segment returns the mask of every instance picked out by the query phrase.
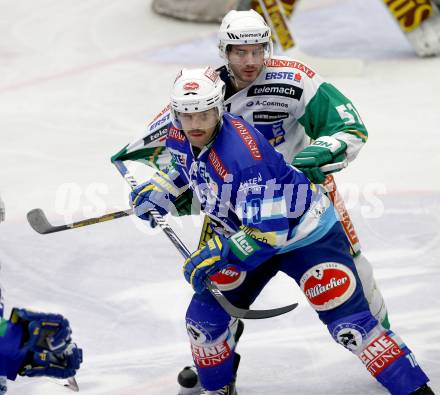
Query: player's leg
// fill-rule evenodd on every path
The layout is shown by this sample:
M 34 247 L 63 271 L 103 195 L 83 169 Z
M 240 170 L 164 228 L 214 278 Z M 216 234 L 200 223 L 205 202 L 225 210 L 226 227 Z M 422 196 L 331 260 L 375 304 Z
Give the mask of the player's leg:
M 243 328 L 239 321 L 232 319 L 218 304 L 208 291 L 200 295 L 194 294 L 186 315 L 187 330 L 189 335 L 193 359 L 201 385 L 203 394 L 203 388 L 210 391 L 220 390 L 229 392 L 219 392 L 227 394 L 234 394 L 236 374 L 239 360 L 236 356 L 235 349 Z M 225 295 L 231 303 L 242 308 L 248 308 L 252 303 L 267 283 L 278 271 L 277 262 L 267 261 L 251 272 L 245 273 L 241 281 L 236 283 L 236 288 L 223 291 Z M 198 393 L 194 391 L 186 394 Z M 185 394 L 183 389 L 180 393 Z
M 320 319 L 327 327 L 333 339 L 358 356 L 372 375 L 393 394 L 412 394 L 428 382 L 428 378 L 418 365 L 411 351 L 395 333 L 384 328 L 371 314 L 356 267 L 349 252 L 349 245 L 341 226 L 338 222 L 327 235 L 311 245 L 297 249 L 283 255 L 280 270 L 292 277 L 299 284 L 311 305 L 318 314 Z
M 336 183 L 333 176 L 328 174 L 323 185 L 327 196 L 332 202 L 340 217 L 343 230 L 351 247 L 350 251 L 353 257 L 364 291 L 367 300 L 371 311 L 373 315 L 385 328 L 389 329 L 390 326 L 388 318 L 388 314 L 385 302 L 374 278 L 373 269 L 372 265 L 366 257 L 362 254 L 358 236 L 342 197 L 339 193 Z
M 177 379 L 179 386 L 178 395 L 199 395 L 201 392 L 200 382 L 197 371 L 196 366 L 192 365 L 190 366 L 185 366 L 179 373 Z M 215 281 L 218 287 L 224 292 L 232 290 L 236 288 L 243 282 L 246 277 L 246 272 L 240 272 L 232 267 L 213 276 L 211 280 Z M 202 248 L 213 236 L 214 232 L 213 228 L 220 225 L 214 223 L 206 214 L 205 216 L 199 239 L 198 248 Z M 235 340 L 235 344 L 237 344 L 244 330 L 244 323 L 240 320 L 231 320 L 229 324 L 229 330 Z M 238 369 L 240 356 L 235 352 L 234 363 L 234 374 Z
M 178 375 L 177 379 L 179 386 L 179 390 L 178 395 L 200 395 L 202 390 L 196 367 L 195 365 L 191 365 L 183 368 Z M 240 355 L 236 352 L 236 348 L 239 340 L 243 332 L 244 328 L 244 324 L 242 320 L 238 319 L 232 319 L 229 324 L 229 329 L 233 336 L 235 341 L 234 358 L 233 370 L 235 378 L 237 373 L 240 361 Z
M 209 294 L 205 292 L 204 294 L 195 294 L 193 297 L 186 314 L 186 326 L 190 341 L 192 354 L 200 381 L 202 394 L 204 390 L 213 391 L 221 389 L 227 394 L 235 394 L 235 374 L 234 370 L 235 350 L 236 344 L 234 335 L 230 329 L 230 325 L 233 320 L 231 318 Z

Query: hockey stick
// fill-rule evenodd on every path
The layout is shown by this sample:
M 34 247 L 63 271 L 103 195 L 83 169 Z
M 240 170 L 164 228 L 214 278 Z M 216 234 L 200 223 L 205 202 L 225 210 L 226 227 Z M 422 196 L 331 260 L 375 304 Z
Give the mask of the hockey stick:
M 27 212 L 27 218 L 30 225 L 35 231 L 41 234 L 48 234 L 91 225 L 133 215 L 133 209 L 128 209 L 120 211 L 109 213 L 99 217 L 89 218 L 80 221 L 56 226 L 51 224 L 48 220 L 46 215 L 42 209 L 37 208 Z M 328 176 L 325 184 L 324 185 L 332 201 L 335 205 L 342 218 L 348 217 L 348 213 L 339 195 L 336 190 L 336 185 L 334 182 L 333 177 Z M 114 163 L 132 189 L 137 186 L 137 183 L 133 176 L 129 173 L 125 165 L 119 161 L 115 161 Z M 345 162 L 340 162 L 342 163 L 331 164 L 320 167 L 325 173 L 329 173 L 347 166 Z
M 298 303 L 294 303 L 290 305 L 268 310 L 251 310 L 239 308 L 230 303 L 227 299 L 214 283 L 209 278 L 204 281 L 206 287 L 217 301 L 229 315 L 236 318 L 255 319 L 260 319 L 269 318 L 284 314 L 294 309 L 298 306 Z M 148 211 L 153 217 L 155 221 L 161 228 L 174 245 L 185 259 L 190 258 L 190 252 L 167 223 L 160 213 L 155 210 Z
M 64 384 L 64 387 L 68 388 L 73 391 L 75 392 L 79 392 L 79 387 L 75 378 L 76 377 L 69 377 L 66 384 Z
M 348 239 L 354 256 L 360 255 L 361 249 L 359 239 L 343 200 L 339 193 L 334 179 L 332 175 L 328 174 L 323 184 L 323 186 L 326 191 L 327 195 L 333 204 L 340 217 L 341 223 Z
M 294 303 L 290 305 L 278 308 L 267 310 L 252 310 L 239 308 L 230 303 L 220 290 L 218 288 L 215 283 L 208 278 L 205 282 L 206 287 L 217 301 L 228 314 L 236 318 L 259 319 L 269 318 L 284 314 L 294 309 L 298 306 L 298 303 Z M 154 220 L 164 232 L 169 239 L 185 259 L 190 258 L 191 253 L 162 216 L 157 210 L 149 210 L 150 214 L 153 216 Z M 113 162 L 120 173 L 133 190 L 136 187 L 137 183 L 133 176 L 129 172 L 125 164 L 121 161 L 118 160 Z
M 133 209 L 130 209 L 109 213 L 99 217 L 89 218 L 80 221 L 56 226 L 51 224 L 48 220 L 46 215 L 42 209 L 36 208 L 27 213 L 27 218 L 30 225 L 35 231 L 41 234 L 48 234 L 86 226 L 128 216 L 133 214 Z M 350 223 L 351 221 L 342 200 L 336 190 L 336 185 L 334 182 L 333 177 L 328 176 L 326 183 L 324 185 L 331 199 L 342 218 L 347 218 Z M 136 187 L 137 183 L 133 176 L 128 171 L 125 165 L 120 161 L 115 161 L 114 163 L 118 170 L 130 186 L 132 188 Z M 326 174 L 346 167 L 346 162 L 340 162 L 342 163 L 331 164 L 320 167 Z
M 44 377 L 40 377 L 45 381 L 47 381 L 57 385 L 61 386 L 74 392 L 79 392 L 79 387 L 77 382 L 74 376 L 70 377 L 66 379 L 58 379 L 53 377 L 47 376 L 42 376 Z
M 325 180 L 322 184 L 328 197 L 333 204 L 340 217 L 341 223 L 348 239 L 354 256 L 357 256 L 361 251 L 359 239 L 343 200 L 337 189 L 336 183 L 331 173 L 335 172 L 347 167 L 348 163 L 347 158 L 343 161 L 322 166 L 320 168 L 326 176 Z
M 43 210 L 39 208 L 36 208 L 27 213 L 27 218 L 30 225 L 35 231 L 41 234 L 48 234 L 81 227 L 103 222 L 109 221 L 115 219 L 120 218 L 131 215 L 133 213 L 133 209 L 129 209 L 106 214 L 100 217 L 90 218 L 76 222 L 61 225 L 57 226 L 52 225 L 48 220 Z

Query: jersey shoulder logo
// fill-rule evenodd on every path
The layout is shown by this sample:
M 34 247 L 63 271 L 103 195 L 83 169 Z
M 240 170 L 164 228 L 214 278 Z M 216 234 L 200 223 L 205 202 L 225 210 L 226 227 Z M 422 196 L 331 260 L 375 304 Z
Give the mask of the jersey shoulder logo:
M 248 149 L 255 160 L 261 160 L 262 156 L 257 144 L 254 138 L 246 126 L 242 122 L 237 119 L 231 118 L 231 123 L 241 139 Z
M 300 62 L 295 60 L 283 59 L 270 59 L 266 62 L 266 66 L 269 67 L 282 68 L 280 67 L 287 68 L 291 68 L 299 70 L 305 73 L 309 78 L 313 78 L 316 74 L 312 69 Z

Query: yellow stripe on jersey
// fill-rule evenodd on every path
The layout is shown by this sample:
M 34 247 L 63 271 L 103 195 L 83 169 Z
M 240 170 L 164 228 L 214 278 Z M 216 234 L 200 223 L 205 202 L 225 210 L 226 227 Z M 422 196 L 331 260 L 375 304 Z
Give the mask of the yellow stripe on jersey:
M 368 140 L 368 136 L 364 133 L 358 130 L 344 130 L 343 132 L 355 135 L 355 136 L 360 138 L 363 142 L 366 142 Z

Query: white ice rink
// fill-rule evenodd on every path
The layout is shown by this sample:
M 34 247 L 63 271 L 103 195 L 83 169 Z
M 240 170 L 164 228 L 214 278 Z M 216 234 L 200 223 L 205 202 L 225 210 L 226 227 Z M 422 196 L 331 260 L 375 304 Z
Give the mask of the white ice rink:
M 77 377 L 83 395 L 173 395 L 176 391 L 176 373 L 191 360 L 183 316 L 192 293 L 181 273 L 182 258 L 160 231 L 150 231 L 134 217 L 46 236 L 37 235 L 28 225 L 25 216 L 30 209 L 41 206 L 56 225 L 128 207 L 128 188 L 110 162 L 110 156 L 144 133 L 145 124 L 165 105 L 173 78 L 182 65 L 220 64 L 215 47 L 216 25 L 183 23 L 157 16 L 150 9 L 150 0 L 0 0 L 0 193 L 6 205 L 6 222 L 0 225 L 1 281 L 5 291 L 7 315 L 13 306 L 24 306 L 45 311 L 61 312 L 70 319 L 76 342 L 84 349 L 84 363 Z M 440 59 L 418 59 L 378 0 L 306 0 L 291 23 L 294 35 L 308 60 L 355 103 L 369 131 L 371 138 L 355 162 L 337 177 L 358 230 L 365 255 L 373 262 L 377 279 L 387 302 L 393 329 L 405 340 L 432 381 L 433 390 L 440 392 Z M 239 395 L 319 395 L 386 394 L 355 357 L 334 342 L 298 290 L 287 278 L 279 276 L 267 287 L 255 307 L 273 307 L 299 300 L 300 306 L 293 312 L 271 320 L 248 322 L 238 349 L 243 356 L 238 379 Z M 10 385 L 10 395 L 40 395 L 65 394 L 69 391 L 45 379 L 19 379 Z M 181 222 L 171 221 L 190 249 L 194 249 L 198 233 L 190 218 Z M 136 174 L 141 179 L 146 171 L 135 165 Z

